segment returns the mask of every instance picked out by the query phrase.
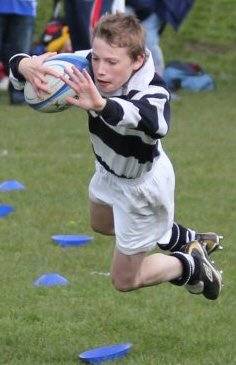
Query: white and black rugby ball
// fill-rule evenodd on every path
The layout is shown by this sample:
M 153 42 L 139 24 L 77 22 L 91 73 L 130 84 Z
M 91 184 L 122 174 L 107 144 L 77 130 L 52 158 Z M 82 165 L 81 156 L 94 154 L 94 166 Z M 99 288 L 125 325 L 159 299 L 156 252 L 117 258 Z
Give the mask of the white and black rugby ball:
M 50 93 L 43 93 L 39 99 L 31 83 L 27 81 L 24 88 L 24 95 L 26 103 L 36 110 L 42 112 L 51 113 L 63 111 L 69 107 L 66 101 L 66 96 L 75 96 L 75 92 L 65 83 L 60 79 L 50 75 L 46 75 L 47 82 L 49 87 Z M 72 67 L 72 65 L 76 67 L 80 70 L 86 69 L 87 70 L 89 69 L 89 65 L 88 60 L 84 57 L 74 54 L 66 53 L 62 53 L 55 56 L 50 57 L 45 61 L 45 65 L 54 69 L 60 74 L 64 74 L 64 69 L 67 67 Z

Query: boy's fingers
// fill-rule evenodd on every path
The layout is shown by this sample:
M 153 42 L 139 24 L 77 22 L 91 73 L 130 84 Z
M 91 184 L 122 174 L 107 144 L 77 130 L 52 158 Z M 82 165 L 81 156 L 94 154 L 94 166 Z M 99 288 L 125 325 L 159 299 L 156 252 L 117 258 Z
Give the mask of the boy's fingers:
M 86 79 L 83 74 L 79 69 L 74 66 L 72 66 L 73 74 L 76 75 L 80 82 L 85 82 L 86 80 Z
M 71 68 L 66 67 L 64 71 L 65 71 L 65 72 L 64 76 L 63 74 L 64 78 L 66 73 L 66 75 L 67 75 L 70 77 L 66 79 L 68 80 L 77 82 L 75 81 L 77 81 L 77 77 L 74 73 Z
M 67 77 L 63 75 L 60 76 L 60 77 L 62 81 L 63 81 L 67 84 L 72 87 L 75 87 L 76 86 L 74 82 L 70 79 Z
M 61 75 L 61 80 L 65 82 L 68 85 L 77 93 L 81 92 L 80 91 L 80 89 L 79 85 L 63 75 Z
M 57 52 L 46 52 L 45 54 L 41 55 L 41 60 L 45 61 L 47 59 L 53 56 L 57 55 Z
M 73 84 L 73 87 L 77 89 L 81 83 L 81 82 L 80 78 L 76 75 L 75 75 L 71 69 L 65 69 L 65 72 L 62 76 L 61 74 L 61 79 L 68 84 L 71 85 Z
M 72 68 L 67 66 L 66 68 L 65 66 L 64 72 L 70 76 L 74 75 L 73 74 Z
M 68 104 L 78 106 L 79 108 L 80 104 L 79 100 L 73 97 L 67 97 L 66 100 Z
M 70 68 L 65 68 L 65 73 L 69 76 L 70 80 L 74 82 L 76 85 L 80 84 L 80 85 L 86 82 L 87 82 L 87 80 L 86 78 L 80 70 L 73 66 Z
M 78 76 L 74 71 L 72 68 L 66 67 L 64 71 L 65 71 L 65 75 L 66 74 L 69 76 L 70 80 L 77 80 Z
M 34 87 L 37 94 L 40 95 L 40 91 L 41 92 L 51 93 L 50 92 L 48 85 L 44 83 L 42 83 L 40 79 L 36 79 L 35 78 L 34 83 L 33 85 L 36 87 Z
M 43 70 L 44 73 L 47 74 L 48 74 L 57 78 L 60 78 L 61 74 L 54 69 L 50 67 L 44 67 Z
M 36 76 L 38 80 L 39 80 L 43 83 L 46 84 L 47 82 L 47 81 L 44 74 L 38 73 L 38 75 Z
M 72 68 L 73 73 L 80 75 L 81 73 L 81 72 L 78 68 L 73 65 L 72 64 L 71 70 Z
M 88 80 L 86 81 L 92 81 L 90 74 L 88 73 L 86 69 L 83 69 L 82 72 L 83 76 Z

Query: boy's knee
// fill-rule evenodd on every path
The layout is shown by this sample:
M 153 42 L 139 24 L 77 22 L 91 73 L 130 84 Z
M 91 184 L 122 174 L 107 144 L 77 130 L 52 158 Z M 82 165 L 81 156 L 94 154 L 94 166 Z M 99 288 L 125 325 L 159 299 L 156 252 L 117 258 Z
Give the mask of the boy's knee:
M 91 227 L 93 231 L 97 233 L 104 234 L 104 230 L 102 228 L 95 224 L 91 223 Z
M 104 226 L 98 225 L 95 223 L 91 223 L 91 228 L 92 228 L 94 232 L 99 233 L 105 235 L 114 235 L 114 231 L 113 227 L 108 226 Z
M 132 290 L 135 289 L 134 283 L 132 279 L 132 278 L 127 277 L 115 276 L 113 274 L 112 279 L 112 283 L 115 289 L 121 292 L 127 292 Z

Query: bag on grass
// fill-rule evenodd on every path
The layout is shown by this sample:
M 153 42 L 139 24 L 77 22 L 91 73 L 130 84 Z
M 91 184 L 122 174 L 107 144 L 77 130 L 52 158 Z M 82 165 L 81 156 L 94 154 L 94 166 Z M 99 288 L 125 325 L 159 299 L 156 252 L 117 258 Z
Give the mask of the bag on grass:
M 185 63 L 177 61 L 173 61 L 168 63 L 164 71 L 163 78 L 171 91 L 175 91 L 180 88 L 183 88 L 192 91 L 212 90 L 216 87 L 212 76 L 208 74 L 203 70 L 201 66 L 195 63 Z

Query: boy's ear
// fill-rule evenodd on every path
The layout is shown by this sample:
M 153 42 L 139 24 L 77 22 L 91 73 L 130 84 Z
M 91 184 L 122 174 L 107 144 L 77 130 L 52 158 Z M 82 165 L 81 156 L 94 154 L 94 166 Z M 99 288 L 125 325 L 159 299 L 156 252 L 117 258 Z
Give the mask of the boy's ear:
M 139 55 L 135 61 L 133 61 L 133 68 L 135 71 L 139 69 L 143 64 L 145 59 L 145 54 L 141 54 L 143 55 Z

